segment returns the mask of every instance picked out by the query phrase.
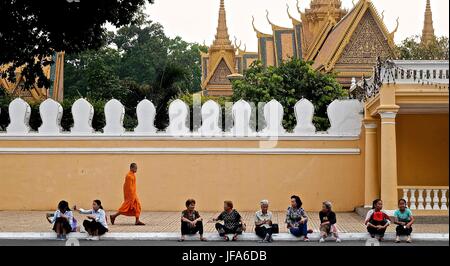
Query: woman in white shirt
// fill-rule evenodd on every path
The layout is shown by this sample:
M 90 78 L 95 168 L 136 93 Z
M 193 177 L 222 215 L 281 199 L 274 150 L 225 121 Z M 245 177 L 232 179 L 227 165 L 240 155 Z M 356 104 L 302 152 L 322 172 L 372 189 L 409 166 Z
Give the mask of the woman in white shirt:
M 49 223 L 53 224 L 53 229 L 57 235 L 57 240 L 65 240 L 67 239 L 66 235 L 76 230 L 76 223 L 72 212 L 69 208 L 68 202 L 63 200 L 59 202 L 58 207 L 52 217 L 50 213 L 46 217 Z
M 84 220 L 83 225 L 86 231 L 89 235 L 88 240 L 99 240 L 99 236 L 100 236 L 108 232 L 108 228 L 105 211 L 104 211 L 100 200 L 93 200 L 92 210 L 85 210 L 80 208 L 78 213 L 87 215 L 88 220 Z M 77 210 L 76 206 L 74 206 L 74 210 Z

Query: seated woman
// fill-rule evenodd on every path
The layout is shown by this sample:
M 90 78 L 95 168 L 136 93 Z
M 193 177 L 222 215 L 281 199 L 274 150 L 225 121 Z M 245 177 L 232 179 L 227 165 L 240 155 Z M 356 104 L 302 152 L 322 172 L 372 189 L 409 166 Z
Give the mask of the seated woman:
M 260 202 L 261 210 L 255 213 L 255 234 L 264 239 L 260 242 L 267 243 L 273 242 L 272 233 L 272 224 L 273 226 L 272 218 L 272 214 L 269 210 L 268 212 L 269 204 L 268 200 L 263 200 Z
M 394 212 L 394 219 L 395 217 L 394 223 L 397 224 L 396 231 L 396 238 L 395 243 L 400 243 L 401 242 L 400 237 L 403 236 L 407 236 L 407 241 L 406 239 L 407 244 L 412 242 L 411 236 L 412 230 L 412 226 L 415 220 L 410 209 L 407 207 L 407 203 L 405 199 L 400 199 L 398 205 L 399 209 Z
M 185 204 L 185 205 L 187 209 L 182 212 L 181 221 L 181 238 L 178 242 L 182 242 L 185 240 L 185 236 L 188 235 L 194 235 L 198 233 L 200 234 L 200 240 L 202 241 L 206 241 L 206 238 L 203 237 L 203 222 L 202 224 L 203 219 L 200 216 L 199 212 L 195 210 L 196 201 L 193 199 L 188 199 Z
M 387 228 L 391 222 L 390 218 L 388 214 L 382 210 L 383 207 L 383 203 L 381 199 L 377 199 L 373 201 L 373 205 L 372 209 L 367 214 L 365 222 L 368 231 L 372 238 L 376 238 L 380 241 L 384 241 L 384 235 Z
M 319 213 L 320 223 L 320 235 L 321 237 L 319 241 L 321 243 L 325 242 L 325 239 L 331 235 L 335 237 L 337 243 L 341 242 L 340 237 L 339 239 L 338 234 L 336 226 L 337 218 L 336 220 L 336 215 L 332 210 L 332 206 L 331 202 L 327 201 L 325 201 L 324 203 L 323 201 L 322 209 Z
M 225 234 L 234 234 L 232 241 L 237 241 L 238 235 L 243 233 L 246 229 L 246 225 L 243 220 L 241 216 L 237 211 L 233 209 L 233 205 L 232 201 L 224 201 L 224 210 L 218 217 L 213 219 L 213 221 L 223 221 L 225 224 L 215 223 L 215 227 L 221 237 L 223 237 L 225 241 L 229 241 L 229 237 Z
M 59 202 L 57 209 L 52 216 L 48 215 L 46 217 L 49 223 L 53 224 L 53 229 L 57 235 L 57 240 L 66 240 L 68 233 L 76 231 L 76 220 L 74 219 L 72 211 L 70 210 L 68 202 L 63 200 Z
M 92 210 L 85 210 L 80 208 L 78 213 L 87 215 L 88 220 L 84 220 L 83 225 L 85 229 L 89 236 L 88 236 L 87 240 L 100 240 L 99 236 L 103 235 L 108 232 L 108 228 L 105 211 L 104 211 L 100 200 L 94 200 L 92 206 Z M 74 210 L 77 210 L 77 206 L 74 206 Z
M 302 203 L 301 198 L 295 195 L 291 197 L 291 206 L 287 209 L 286 220 L 287 227 L 290 233 L 295 236 L 299 237 L 303 236 L 303 240 L 307 243 L 309 240 L 307 234 L 313 232 L 307 229 L 308 218 L 305 211 L 302 207 Z

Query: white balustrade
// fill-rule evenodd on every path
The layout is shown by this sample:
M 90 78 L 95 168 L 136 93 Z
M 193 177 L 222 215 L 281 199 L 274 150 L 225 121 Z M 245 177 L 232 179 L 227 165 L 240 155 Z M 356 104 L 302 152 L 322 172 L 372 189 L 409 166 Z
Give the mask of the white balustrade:
M 252 129 L 251 118 L 256 109 L 248 102 L 241 100 L 233 104 L 231 109 L 232 119 L 231 135 L 239 137 L 246 136 L 308 136 L 316 134 L 316 129 L 313 123 L 314 107 L 312 103 L 304 98 L 296 103 L 294 108 L 297 124 L 292 133 L 287 133 L 283 125 L 284 108 L 278 101 L 272 100 L 264 105 L 263 112 L 265 126 L 259 133 Z M 360 102 L 355 100 L 336 100 L 327 108 L 331 126 L 327 134 L 335 136 L 356 136 L 360 134 L 362 122 L 362 106 Z M 29 120 L 31 113 L 31 107 L 23 100 L 18 98 L 10 103 L 9 108 L 10 123 L 7 128 L 7 135 L 23 135 L 30 134 Z M 93 106 L 85 99 L 76 100 L 71 109 L 74 122 L 69 134 L 78 135 L 87 135 L 96 134 L 92 126 L 94 111 Z M 169 125 L 166 130 L 165 134 L 190 136 L 189 122 L 190 110 L 188 105 L 178 98 L 169 105 Z M 61 123 L 63 109 L 59 103 L 51 99 L 47 99 L 40 106 L 40 114 L 43 122 L 39 130 L 39 134 L 62 134 Z M 221 126 L 221 107 L 214 101 L 210 100 L 202 106 L 201 114 L 202 118 L 202 124 L 198 131 L 201 136 L 214 136 L 219 137 L 225 134 Z M 122 103 L 115 99 L 111 99 L 104 107 L 104 112 L 106 125 L 103 129 L 103 134 L 110 135 L 122 135 L 126 133 L 123 125 L 125 113 L 125 109 Z M 137 134 L 148 135 L 164 134 L 164 132 L 158 133 L 154 125 L 156 113 L 156 109 L 152 102 L 146 99 L 137 104 L 136 111 L 138 124 L 133 133 Z M 322 137 L 327 135 L 321 133 Z
M 31 107 L 27 102 L 20 98 L 17 98 L 11 102 L 8 107 L 10 122 L 6 130 L 8 134 L 20 135 L 27 134 L 30 132 L 29 120 L 31 115 Z
M 271 100 L 271 101 L 264 105 L 264 118 L 266 123 L 266 127 L 262 130 L 262 135 L 279 136 L 285 134 L 286 132 L 282 124 L 283 122 L 284 112 L 283 107 L 279 102 L 275 100 Z
M 411 189 L 410 194 L 410 200 L 409 198 L 410 205 L 410 209 L 414 210 L 417 209 L 416 204 L 416 199 L 415 195 L 416 189 Z
M 441 210 L 448 210 L 448 209 L 447 205 L 448 207 L 446 192 L 447 194 L 448 189 L 445 190 L 441 190 Z
M 74 102 L 71 109 L 74 122 L 74 126 L 71 129 L 71 133 L 76 134 L 90 134 L 94 133 L 94 129 L 92 128 L 92 124 L 94 113 L 94 109 L 92 105 L 85 99 L 81 98 Z
M 363 116 L 363 103 L 357 100 L 337 100 L 332 102 L 329 106 L 327 110 L 328 116 L 331 126 L 328 132 L 329 134 L 340 135 L 359 135 L 361 131 Z
M 433 201 L 434 205 L 433 203 L 433 210 L 438 210 L 440 209 L 439 202 L 440 198 L 439 200 L 439 191 L 441 190 L 437 189 L 433 189 L 433 195 L 434 193 Z
M 250 127 L 250 122 L 252 109 L 250 104 L 244 100 L 240 100 L 234 104 L 232 109 L 233 121 L 234 122 L 231 131 L 234 136 L 248 136 L 253 134 L 254 133 L 252 129 Z
M 63 109 L 61 105 L 57 102 L 52 99 L 47 99 L 39 105 L 39 110 L 42 122 L 42 125 L 38 129 L 39 134 L 59 134 L 62 132 L 61 121 L 63 113 Z
M 181 100 L 178 99 L 174 101 L 169 105 L 169 116 L 170 122 L 168 128 L 166 129 L 166 133 L 176 136 L 177 135 L 184 135 L 189 133 L 191 131 L 187 125 L 189 116 L 189 109 L 188 105 Z
M 394 60 L 394 63 L 397 68 L 394 71 L 395 80 L 397 84 L 414 84 L 419 82 L 419 80 L 429 82 L 448 85 L 449 81 L 449 62 L 446 60 Z
M 424 190 L 422 189 L 418 189 L 418 208 L 419 210 L 423 210 L 425 209 L 424 206 L 424 201 L 423 194 Z
M 432 210 L 431 201 L 432 200 L 431 197 L 431 191 L 433 190 L 429 189 L 426 189 L 426 196 L 425 200 L 426 204 L 425 209 L 428 210 Z
M 206 136 L 212 136 L 219 135 L 222 133 L 222 129 L 219 125 L 219 123 L 221 108 L 219 104 L 212 100 L 209 100 L 205 103 L 204 103 L 201 109 L 202 124 L 198 131 L 201 135 Z
M 297 126 L 295 127 L 294 132 L 299 135 L 314 135 L 316 132 L 316 128 L 313 123 L 314 111 L 314 106 L 309 100 L 305 99 L 301 99 L 301 100 L 297 102 L 294 108 L 296 118 L 297 122 Z
M 448 187 L 399 187 L 402 191 L 403 195 L 403 199 L 407 201 L 411 210 L 423 210 L 427 211 L 436 210 L 448 210 L 448 199 L 447 195 L 448 191 Z
M 113 99 L 109 101 L 105 105 L 104 109 L 105 117 L 106 124 L 103 130 L 105 134 L 116 135 L 120 135 L 124 133 L 125 132 L 125 128 L 123 126 L 123 122 L 125 113 L 125 109 L 123 105 L 118 101 L 119 100 Z

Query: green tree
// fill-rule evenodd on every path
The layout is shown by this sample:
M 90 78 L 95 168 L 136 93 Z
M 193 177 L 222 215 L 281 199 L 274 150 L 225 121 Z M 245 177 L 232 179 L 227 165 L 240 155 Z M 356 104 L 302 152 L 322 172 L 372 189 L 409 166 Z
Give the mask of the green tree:
M 65 97 L 69 99 L 73 98 L 86 97 L 96 98 L 100 99 L 123 98 L 126 93 L 121 87 L 118 73 L 121 60 L 121 56 L 117 50 L 109 47 L 104 47 L 96 51 L 90 50 L 74 55 L 69 55 L 66 61 L 65 68 Z
M 421 44 L 420 36 L 413 36 L 403 40 L 401 44 L 397 46 L 398 55 L 398 59 L 405 60 L 449 60 L 449 41 L 448 37 L 441 37 L 437 38 L 429 43 L 425 44 Z
M 329 126 L 329 122 L 327 116 L 327 107 L 333 100 L 347 97 L 347 93 L 337 81 L 333 75 L 314 71 L 309 63 L 298 59 L 292 59 L 285 62 L 278 67 L 270 67 L 266 68 L 259 62 L 254 62 L 244 74 L 244 79 L 233 81 L 233 101 L 241 99 L 257 104 L 261 102 L 268 102 L 273 99 L 279 101 L 284 108 L 284 117 L 283 124 L 288 130 L 292 130 L 296 124 L 296 120 L 294 110 L 294 106 L 298 100 L 305 98 L 311 101 L 315 107 L 315 111 L 314 122 L 318 130 L 326 130 Z
M 5 131 L 9 123 L 8 108 L 10 101 L 12 100 L 10 96 L 6 91 L 6 90 L 1 87 L 0 88 L 0 131 Z

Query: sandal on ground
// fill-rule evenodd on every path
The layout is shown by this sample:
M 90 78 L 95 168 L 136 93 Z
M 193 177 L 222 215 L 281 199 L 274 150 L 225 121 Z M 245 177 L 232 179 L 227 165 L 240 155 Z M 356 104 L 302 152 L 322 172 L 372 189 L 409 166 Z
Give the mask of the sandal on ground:
M 238 240 L 238 236 L 233 236 L 232 241 L 237 241 Z
M 224 240 L 226 241 L 230 241 L 229 237 L 228 236 L 224 236 Z
M 137 226 L 143 226 L 146 224 L 142 222 L 140 220 L 139 222 L 134 224 Z
M 205 242 L 209 241 L 205 238 L 203 237 L 199 239 L 201 240 L 199 241 Z

